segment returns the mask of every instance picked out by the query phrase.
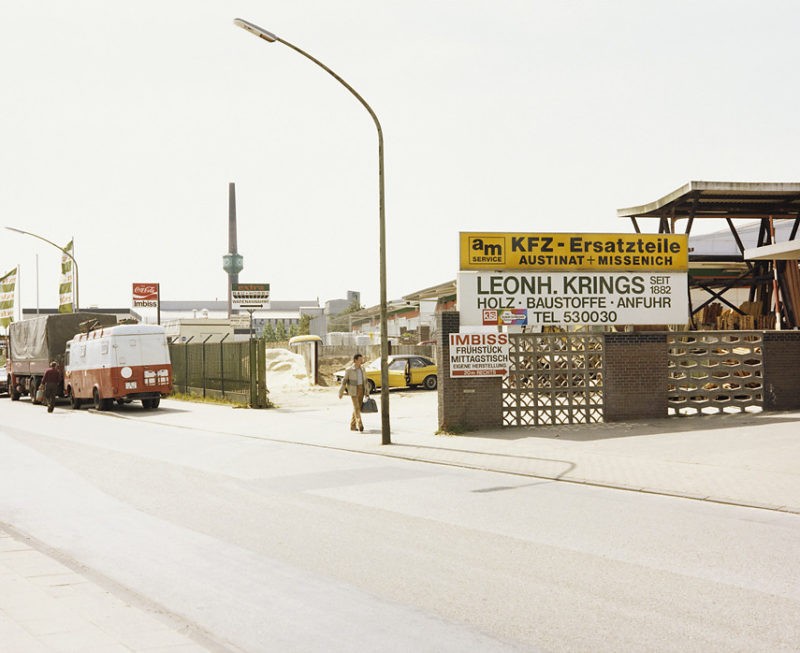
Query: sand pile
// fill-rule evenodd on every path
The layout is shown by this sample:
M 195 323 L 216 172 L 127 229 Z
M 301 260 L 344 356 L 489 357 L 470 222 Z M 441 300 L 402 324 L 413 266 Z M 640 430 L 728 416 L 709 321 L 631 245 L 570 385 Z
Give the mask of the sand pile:
M 270 391 L 281 391 L 306 390 L 312 385 L 307 373 L 303 356 L 291 352 L 285 349 L 266 349 L 266 364 L 267 386 Z

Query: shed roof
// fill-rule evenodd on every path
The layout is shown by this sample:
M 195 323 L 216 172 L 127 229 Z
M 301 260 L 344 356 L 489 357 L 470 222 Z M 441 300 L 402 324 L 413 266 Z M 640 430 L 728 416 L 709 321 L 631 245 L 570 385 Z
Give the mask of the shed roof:
M 738 218 L 757 219 L 772 216 L 776 218 L 797 218 L 800 214 L 800 182 L 735 182 L 691 181 L 661 198 L 647 204 L 617 210 L 618 217 L 634 218 L 643 217 L 670 218 Z
M 787 241 L 744 250 L 744 258 L 747 260 L 800 260 L 800 242 L 796 241 Z

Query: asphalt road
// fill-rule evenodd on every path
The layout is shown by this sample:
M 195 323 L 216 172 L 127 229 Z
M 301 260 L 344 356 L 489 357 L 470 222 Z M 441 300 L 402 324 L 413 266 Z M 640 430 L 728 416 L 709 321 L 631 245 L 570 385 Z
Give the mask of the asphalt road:
M 800 516 L 449 467 L 141 422 L 142 408 L 130 406 L 114 414 L 60 410 L 51 415 L 25 401 L 0 401 L 0 521 L 32 536 L 56 556 L 103 578 L 205 637 L 212 651 L 798 651 L 800 637 Z M 192 405 L 166 401 L 161 406 L 175 420 Z M 223 407 L 234 421 L 240 412 Z

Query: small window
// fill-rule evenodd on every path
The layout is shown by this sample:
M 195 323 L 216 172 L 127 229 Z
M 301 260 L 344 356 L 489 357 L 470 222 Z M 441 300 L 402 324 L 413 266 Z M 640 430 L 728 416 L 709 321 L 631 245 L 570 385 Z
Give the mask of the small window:
M 102 341 L 101 342 L 101 354 L 108 354 L 109 349 L 109 345 L 108 340 L 104 340 Z

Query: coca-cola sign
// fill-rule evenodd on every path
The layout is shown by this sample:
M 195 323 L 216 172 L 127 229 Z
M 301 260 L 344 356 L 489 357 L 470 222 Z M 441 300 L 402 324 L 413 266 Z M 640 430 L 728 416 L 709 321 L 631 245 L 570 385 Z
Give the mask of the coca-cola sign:
M 159 283 L 133 283 L 133 307 L 157 307 L 159 298 Z

